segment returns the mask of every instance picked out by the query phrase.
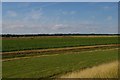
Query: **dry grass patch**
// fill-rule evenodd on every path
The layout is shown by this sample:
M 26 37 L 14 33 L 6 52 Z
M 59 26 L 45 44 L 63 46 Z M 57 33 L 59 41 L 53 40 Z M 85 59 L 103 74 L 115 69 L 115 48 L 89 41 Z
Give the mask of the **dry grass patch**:
M 63 78 L 118 78 L 118 61 L 114 61 L 114 62 L 104 64 L 90 68 L 85 69 L 85 70 L 74 72 L 68 73 L 60 77 Z

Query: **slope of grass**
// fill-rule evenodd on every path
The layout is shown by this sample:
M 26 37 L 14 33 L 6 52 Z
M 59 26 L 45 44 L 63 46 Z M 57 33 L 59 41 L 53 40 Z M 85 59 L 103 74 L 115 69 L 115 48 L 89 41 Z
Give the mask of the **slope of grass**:
M 65 74 L 60 77 L 61 78 L 118 78 L 118 61 L 113 61 L 115 62 L 112 62 L 104 64 L 90 68 L 85 69 L 78 71 Z
M 12 51 L 27 50 L 34 49 L 38 49 L 53 48 L 68 47 L 75 46 L 79 46 L 92 45 L 107 44 L 117 44 L 118 42 L 118 38 L 116 37 L 71 37 L 67 36 L 69 37 L 46 37 L 30 38 L 17 38 L 3 39 L 2 42 L 2 50 L 3 52 Z
M 10 61 L 3 62 L 3 78 L 39 78 L 48 77 L 52 77 L 56 75 L 65 73 L 71 71 L 73 71 L 85 68 L 90 67 L 103 63 L 109 62 L 114 60 L 118 60 L 117 59 L 118 54 L 117 56 L 118 51 L 117 49 L 111 50 L 108 49 L 108 50 L 89 51 L 83 52 L 72 52 L 72 54 L 61 54 L 53 56 L 49 56 L 35 57 L 27 59 L 23 59 Z M 70 53 L 70 51 L 67 52 Z

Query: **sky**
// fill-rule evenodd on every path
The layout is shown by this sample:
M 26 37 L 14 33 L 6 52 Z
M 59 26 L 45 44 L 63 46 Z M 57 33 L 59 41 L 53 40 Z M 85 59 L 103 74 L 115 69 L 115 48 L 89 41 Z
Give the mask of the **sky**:
M 3 2 L 2 5 L 2 33 L 5 34 L 51 34 L 68 33 L 72 33 L 89 34 L 93 33 L 100 34 L 114 34 L 118 33 L 118 3 L 116 2 Z
M 2 0 L 2 2 L 119 2 L 119 0 Z

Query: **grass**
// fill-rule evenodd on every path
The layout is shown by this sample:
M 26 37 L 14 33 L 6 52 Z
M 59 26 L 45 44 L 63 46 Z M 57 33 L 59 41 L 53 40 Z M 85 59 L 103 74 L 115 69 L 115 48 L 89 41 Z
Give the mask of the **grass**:
M 98 49 L 112 49 L 112 48 L 118 48 L 118 46 L 107 46 L 107 47 L 93 47 L 93 46 L 90 46 L 94 48 L 85 48 L 84 47 L 81 49 L 81 48 L 76 48 L 76 47 L 73 47 L 69 49 L 69 47 L 68 48 L 58 48 L 56 49 L 56 48 L 54 48 L 51 50 L 51 49 L 42 49 L 42 50 L 45 50 L 45 52 L 40 52 L 40 51 L 37 51 L 35 50 L 36 52 L 33 52 L 29 50 L 29 52 L 28 51 L 26 51 L 27 53 L 22 52 L 21 54 L 20 52 L 16 52 L 16 53 L 12 52 L 6 54 L 4 53 L 2 54 L 2 59 L 18 58 L 17 57 L 44 56 L 44 55 L 53 55 L 54 54 L 66 53 L 67 52 L 68 53 L 68 50 L 71 53 L 73 52 L 74 53 L 74 52 L 91 51 L 91 50 L 96 50 L 96 49 L 98 50 Z M 86 47 L 86 46 L 85 46 Z M 52 50 L 53 50 L 53 51 Z
M 61 54 L 53 56 L 49 56 L 35 57 L 27 59 L 14 60 L 10 61 L 3 62 L 3 75 L 2 73 L 3 78 L 41 78 L 50 77 L 54 77 L 60 74 L 63 74 L 67 72 L 74 71 L 81 69 L 82 69 L 95 66 L 96 65 L 98 65 L 104 63 L 110 62 L 116 60 L 117 60 L 118 56 L 118 51 L 117 49 L 105 50 L 104 49 L 102 50 L 90 51 L 86 52 L 88 51 L 82 52 L 72 52 L 70 51 L 66 52 L 70 54 Z
M 65 74 L 60 77 L 61 78 L 118 78 L 118 61 L 114 61 L 114 62 L 107 63 L 97 66 L 93 66 L 95 67 L 85 69 L 78 71 Z
M 65 47 L 80 46 L 92 45 L 107 44 L 117 44 L 118 42 L 118 38 L 116 37 L 73 37 L 67 36 L 65 37 L 45 37 L 29 38 L 12 38 L 4 39 L 3 37 L 2 42 L 2 51 L 4 52 L 13 51 L 28 50 L 38 49 L 53 48 L 58 48 Z

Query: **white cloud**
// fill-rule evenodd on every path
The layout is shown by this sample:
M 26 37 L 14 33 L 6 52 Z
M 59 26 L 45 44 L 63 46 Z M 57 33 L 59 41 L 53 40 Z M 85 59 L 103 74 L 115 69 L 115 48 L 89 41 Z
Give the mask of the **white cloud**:
M 33 19 L 36 20 L 40 19 L 42 15 L 43 14 L 41 9 L 37 10 L 33 10 L 27 13 L 24 19 L 27 20 Z
M 108 21 L 112 20 L 112 16 L 108 16 L 107 19 Z
M 9 28 L 22 28 L 26 26 L 22 24 L 14 24 L 9 26 L 11 27 Z
M 62 14 L 67 15 L 71 15 L 76 14 L 76 11 L 62 11 Z
M 63 12 L 61 13 L 65 15 L 69 13 L 65 11 L 63 11 Z
M 32 11 L 31 14 L 31 18 L 35 19 L 39 19 L 42 15 L 42 14 L 41 10 L 37 10 L 39 11 Z
M 18 14 L 14 11 L 8 11 L 7 13 L 9 17 L 16 17 L 17 15 Z
M 97 18 L 95 16 L 91 16 L 92 20 L 93 19 Z
M 26 25 L 21 22 L 19 22 L 15 21 L 14 23 L 10 22 L 3 22 L 3 26 L 1 27 L 4 29 L 12 29 L 19 28 L 17 29 L 21 28 L 26 27 L 24 26 Z
M 51 3 L 45 4 L 41 6 L 43 8 L 51 6 L 52 6 L 60 3 L 53 2 Z
M 76 11 L 71 11 L 70 14 L 76 14 Z
M 62 29 L 68 27 L 68 25 L 64 24 L 56 24 L 51 28 L 54 30 Z
M 103 9 L 106 9 L 104 10 L 111 8 L 108 6 L 104 6 Z

